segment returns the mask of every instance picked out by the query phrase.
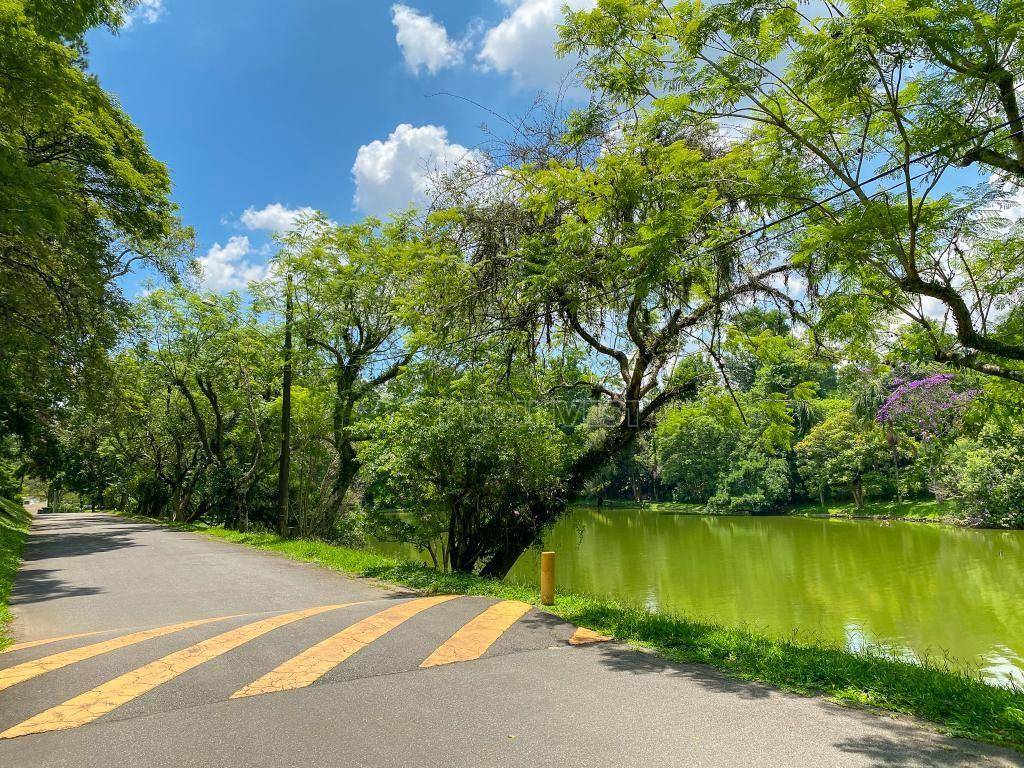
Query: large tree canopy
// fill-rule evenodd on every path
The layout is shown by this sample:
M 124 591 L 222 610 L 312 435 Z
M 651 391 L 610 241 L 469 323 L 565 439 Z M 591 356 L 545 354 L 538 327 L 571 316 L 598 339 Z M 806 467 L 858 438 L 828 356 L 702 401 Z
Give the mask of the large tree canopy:
M 720 3 L 600 0 L 596 9 L 572 14 L 562 32 L 562 51 L 580 53 L 588 84 L 601 94 L 600 110 L 646 109 L 668 122 L 702 126 L 742 145 L 757 158 L 758 169 L 772 180 L 776 201 L 762 215 L 791 225 L 765 233 L 807 273 L 809 297 L 822 299 L 823 317 L 849 332 L 854 319 L 865 329 L 877 328 L 882 315 L 903 314 L 927 330 L 931 355 L 938 359 L 1020 381 L 1024 350 L 1018 314 L 1024 248 L 1020 230 L 999 219 L 999 202 L 1023 184 L 1024 132 L 1018 101 L 1024 58 L 1021 54 L 1022 12 L 1021 2 L 946 2 L 942 0 L 828 2 L 815 11 L 795 2 L 740 0 Z
M 420 262 L 429 252 L 413 223 L 403 218 L 385 224 L 374 219 L 340 227 L 318 214 L 299 223 L 296 228 L 281 239 L 281 248 L 272 263 L 272 276 L 258 288 L 269 306 L 282 312 L 289 292 L 293 295 L 295 334 L 304 345 L 301 364 L 330 381 L 331 423 L 330 442 L 337 458 L 330 470 L 333 514 L 327 517 L 326 530 L 331 530 L 359 467 L 356 445 L 360 438 L 360 417 L 379 389 L 395 378 L 411 359 L 415 347 L 405 307 L 412 297 Z
M 480 194 L 465 196 L 438 218 L 449 225 L 448 240 L 459 252 L 468 282 L 466 296 L 485 297 L 467 331 L 505 348 L 509 366 L 515 361 L 565 373 L 551 384 L 554 389 L 579 389 L 615 415 L 614 424 L 566 467 L 562 496 L 537 515 L 535 533 L 560 512 L 568 498 L 581 492 L 597 471 L 655 425 L 658 414 L 671 402 L 694 395 L 708 370 L 693 353 L 706 350 L 717 353 L 725 324 L 736 311 L 761 298 L 776 302 L 796 314 L 800 308 L 782 290 L 792 265 L 786 254 L 748 244 L 736 245 L 735 235 L 751 224 L 766 192 L 744 148 L 723 148 L 704 130 L 667 121 L 657 114 L 611 132 L 602 123 L 576 120 L 538 151 L 515 153 L 531 159 L 522 165 L 502 168 Z M 502 575 L 532 540 L 520 538 L 494 553 L 485 570 Z M 596 152 L 579 149 L 587 144 L 598 146 Z
M 98 0 L 71 2 L 4 0 L 0 4 L 0 316 L 3 320 L 0 348 L 0 430 L 26 433 L 48 419 L 47 413 L 87 375 L 122 329 L 127 310 L 116 281 L 141 261 L 171 276 L 181 266 L 192 236 L 179 225 L 171 198 L 168 170 L 150 155 L 141 133 L 86 68 L 82 38 L 88 28 L 101 23 L 115 29 L 132 3 Z

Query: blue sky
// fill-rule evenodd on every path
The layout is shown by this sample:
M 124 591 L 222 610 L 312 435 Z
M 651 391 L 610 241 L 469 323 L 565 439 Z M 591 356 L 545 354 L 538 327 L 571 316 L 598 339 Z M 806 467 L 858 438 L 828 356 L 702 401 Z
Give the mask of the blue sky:
M 502 124 L 472 101 L 501 114 L 521 115 L 541 90 L 558 88 L 568 68 L 551 50 L 563 0 L 409 0 L 402 4 L 372 0 L 306 0 L 296 3 L 265 0 L 145 0 L 129 24 L 116 37 L 101 29 L 89 35 L 90 67 L 144 131 L 154 155 L 169 165 L 183 219 L 197 230 L 197 255 L 206 266 L 206 286 L 217 291 L 243 287 L 246 279 L 259 276 L 268 254 L 270 235 L 306 206 L 324 210 L 336 221 L 351 221 L 369 213 L 381 215 L 418 198 L 428 168 L 455 161 L 487 140 L 481 124 L 498 131 Z M 137 292 L 145 276 L 141 274 L 124 286 L 129 294 Z M 588 6 L 591 0 L 572 0 L 573 7 Z

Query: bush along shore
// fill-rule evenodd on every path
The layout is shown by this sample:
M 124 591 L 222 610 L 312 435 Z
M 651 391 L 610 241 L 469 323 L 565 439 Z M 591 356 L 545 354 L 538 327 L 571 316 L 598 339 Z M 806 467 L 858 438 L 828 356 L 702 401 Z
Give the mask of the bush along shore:
M 22 549 L 28 533 L 30 518 L 28 511 L 19 503 L 0 497 L 0 652 L 10 643 L 8 631 L 11 620 L 8 604 L 10 594 L 20 561 Z
M 731 516 L 749 516 L 753 514 L 771 516 L 825 517 L 851 519 L 896 520 L 911 522 L 938 523 L 963 527 L 979 527 L 978 523 L 968 518 L 954 501 L 938 501 L 930 499 L 868 501 L 858 508 L 852 501 L 807 502 L 789 505 L 774 512 L 755 513 L 742 510 L 723 511 L 707 505 L 682 502 L 613 500 L 583 500 L 572 505 L 577 507 L 626 510 L 637 509 L 665 514 Z
M 1024 751 L 1024 691 L 987 685 L 975 672 L 928 663 L 918 664 L 895 660 L 873 652 L 853 652 L 826 643 L 780 638 L 742 628 L 729 627 L 665 612 L 655 612 L 611 599 L 587 595 L 559 593 L 553 605 L 542 608 L 568 621 L 657 653 L 671 661 L 709 664 L 733 677 L 763 683 L 796 693 L 825 695 L 838 703 L 873 707 L 912 716 L 930 722 L 949 735 L 974 739 Z M 533 587 L 464 574 L 442 572 L 419 563 L 391 558 L 365 549 L 356 549 L 311 539 L 284 539 L 274 533 L 242 532 L 220 527 L 192 525 L 175 527 L 334 569 L 345 573 L 427 593 L 482 595 L 523 601 L 540 606 L 540 593 Z M 166 521 L 139 518 L 162 524 Z

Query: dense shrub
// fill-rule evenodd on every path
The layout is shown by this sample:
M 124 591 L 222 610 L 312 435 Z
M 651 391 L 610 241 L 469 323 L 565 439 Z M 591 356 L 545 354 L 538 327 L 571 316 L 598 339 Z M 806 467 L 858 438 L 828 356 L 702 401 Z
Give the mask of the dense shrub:
M 20 479 L 17 474 L 15 463 L 0 458 L 0 498 L 16 501 L 20 501 L 21 483 Z
M 720 476 L 728 470 L 732 453 L 741 434 L 743 426 L 737 409 L 728 396 L 723 393 L 704 397 L 700 402 L 684 404 L 666 413 L 656 430 L 658 449 L 662 458 L 661 481 L 672 489 L 675 500 L 691 502 L 706 502 L 717 490 Z
M 1024 527 L 1024 427 L 1016 425 L 1010 428 L 1001 428 L 990 424 L 984 428 L 976 442 L 961 441 L 951 455 L 947 465 L 964 511 L 975 524 L 1012 528 Z
M 785 458 L 771 456 L 755 451 L 738 460 L 731 471 L 722 478 L 718 491 L 708 502 L 709 511 L 721 513 L 745 513 L 762 514 L 777 511 L 790 500 L 791 493 L 790 478 L 791 474 L 789 465 Z
M 472 391 L 460 398 L 456 387 L 447 396 L 421 397 L 403 404 L 376 426 L 371 438 L 360 448 L 364 479 L 378 509 L 374 519 L 383 537 L 414 544 L 427 551 L 438 565 L 454 571 L 471 572 L 480 561 L 486 561 L 507 537 L 522 531 L 534 536 L 538 528 L 536 514 L 558 492 L 561 464 L 566 451 L 564 435 L 548 412 L 528 409 L 517 402 L 486 390 Z

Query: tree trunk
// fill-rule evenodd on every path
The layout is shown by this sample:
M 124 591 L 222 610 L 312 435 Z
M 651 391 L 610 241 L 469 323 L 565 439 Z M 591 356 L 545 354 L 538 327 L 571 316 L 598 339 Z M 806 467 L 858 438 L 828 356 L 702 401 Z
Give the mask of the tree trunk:
M 537 533 L 525 530 L 516 531 L 497 550 L 480 571 L 481 575 L 494 578 L 503 578 L 511 569 L 522 554 L 533 544 L 537 537 Z M 564 504 L 560 509 L 548 508 L 548 521 L 553 521 L 565 508 Z
M 339 466 L 333 485 L 333 497 L 337 515 L 341 513 L 346 495 L 354 480 L 359 468 L 358 461 L 354 447 L 344 436 L 337 450 Z
M 858 510 L 862 508 L 864 502 L 863 487 L 861 479 L 859 478 L 852 482 L 851 487 L 851 491 L 854 499 L 855 505 Z
M 335 368 L 335 400 L 333 410 L 333 432 L 334 444 L 338 457 L 338 468 L 333 485 L 334 521 L 338 518 L 342 511 L 345 498 L 359 468 L 358 460 L 350 432 L 355 400 L 354 386 L 356 381 L 356 369 L 340 360 Z
M 610 460 L 632 444 L 645 426 L 641 425 L 632 426 L 626 421 L 610 432 L 603 443 L 586 452 L 570 466 L 562 493 L 554 500 L 534 507 L 533 528 L 516 528 L 498 548 L 481 570 L 481 575 L 502 579 L 511 569 L 522 553 L 536 541 L 543 529 L 564 512 L 570 500 L 580 494 L 589 480 Z
M 473 508 L 472 503 L 465 500 L 453 508 L 449 524 L 448 546 L 450 571 L 461 573 L 473 573 L 480 558 L 481 548 L 485 543 L 480 540 L 478 528 L 479 516 L 479 510 Z

